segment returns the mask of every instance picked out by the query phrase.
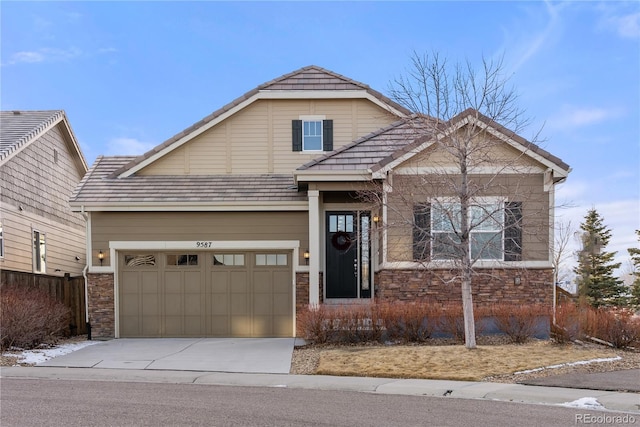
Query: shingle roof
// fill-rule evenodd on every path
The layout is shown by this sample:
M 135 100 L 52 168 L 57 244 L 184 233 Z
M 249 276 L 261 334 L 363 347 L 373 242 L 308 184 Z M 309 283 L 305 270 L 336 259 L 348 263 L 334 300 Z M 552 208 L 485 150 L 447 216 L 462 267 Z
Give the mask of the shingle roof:
M 263 84 L 251 90 L 165 141 L 148 152 L 131 160 L 129 163 L 114 171 L 114 175 L 119 175 L 153 156 L 182 138 L 197 130 L 261 92 L 266 91 L 357 91 L 365 91 L 382 102 L 389 105 L 407 115 L 412 114 L 409 110 L 378 92 L 372 89 L 367 85 L 318 66 L 310 65 L 279 77 Z
M 202 176 L 140 176 L 136 175 L 120 179 L 112 176 L 113 172 L 135 158 L 131 156 L 104 157 L 100 156 L 80 183 L 71 197 L 70 201 L 73 206 L 114 204 L 137 205 L 152 203 L 183 203 L 210 204 L 234 202 L 289 202 L 306 201 L 306 193 L 298 192 L 291 175 L 224 175 Z
M 433 124 L 428 125 L 426 121 L 434 120 L 427 117 L 415 116 L 400 120 L 387 127 L 365 136 L 351 143 L 321 157 L 315 159 L 298 168 L 299 171 L 312 170 L 316 171 L 325 170 L 334 170 L 338 171 L 351 170 L 368 170 L 374 172 L 379 170 L 396 160 L 411 152 L 430 139 L 433 134 Z M 525 139 L 478 112 L 469 108 L 446 123 L 438 126 L 444 129 L 448 126 L 455 126 L 457 122 L 471 116 L 475 118 L 521 145 L 523 150 L 528 150 L 542 157 L 566 172 L 570 170 L 569 165 L 537 145 Z
M 416 123 L 412 121 L 399 120 L 384 128 L 372 133 L 321 157 L 315 159 L 298 168 L 298 170 L 367 170 L 402 149 L 415 140 L 416 132 Z
M 63 110 L 45 110 L 43 111 L 0 111 L 0 162 L 20 149 L 42 131 L 65 115 Z

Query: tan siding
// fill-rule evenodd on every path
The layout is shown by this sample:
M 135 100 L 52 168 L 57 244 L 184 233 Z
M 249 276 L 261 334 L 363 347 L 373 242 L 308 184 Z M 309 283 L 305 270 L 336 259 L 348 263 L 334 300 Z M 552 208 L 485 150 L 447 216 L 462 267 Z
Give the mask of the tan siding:
M 108 255 L 109 241 L 192 241 L 203 240 L 207 241 L 299 240 L 302 248 L 308 247 L 308 214 L 304 212 L 264 212 L 260 213 L 242 212 L 225 212 L 189 213 L 167 212 L 113 213 L 91 213 L 92 229 L 93 265 L 100 265 L 96 255 L 101 248 Z M 104 266 L 109 265 L 109 259 L 105 257 Z M 302 258 L 298 261 L 304 263 Z
M 507 201 L 523 201 L 523 261 L 545 261 L 549 259 L 549 194 L 543 190 L 543 174 L 534 175 L 508 175 L 495 180 L 489 189 L 481 195 L 488 197 L 504 197 Z M 394 176 L 394 190 L 389 196 L 389 203 L 394 208 L 389 208 L 388 229 L 388 261 L 410 261 L 412 257 L 412 232 L 411 225 L 413 218 L 412 208 L 413 200 L 420 201 L 426 201 L 430 197 L 438 196 L 444 197 L 453 195 L 450 187 L 435 188 L 430 186 L 424 178 L 413 176 Z M 480 184 L 488 182 L 491 177 L 485 176 L 472 176 L 471 178 Z
M 46 235 L 46 273 L 52 275 L 62 275 L 67 272 L 73 275 L 81 274 L 85 264 L 85 236 L 84 231 L 60 224 L 24 211 L 20 211 L 15 207 L 3 204 L 0 210 L 0 220 L 2 221 L 5 250 L 4 258 L 0 260 L 0 268 L 14 271 L 33 272 L 32 257 L 33 252 L 32 245 L 32 230 L 37 230 Z M 75 256 L 81 258 L 76 261 Z
M 541 167 L 543 166 L 527 155 L 503 142 L 494 137 L 485 135 L 484 139 L 475 139 L 480 141 L 485 147 L 479 150 L 483 159 L 489 159 L 489 161 L 478 161 L 479 166 L 488 167 L 502 165 L 506 165 L 517 168 L 534 166 Z M 456 159 L 451 156 L 444 150 L 436 146 L 432 146 L 400 165 L 399 167 L 411 167 L 422 166 L 443 167 L 456 165 Z M 472 158 L 471 163 L 475 162 Z
M 2 188 L 0 192 L 0 203 L 16 206 L 23 206 L 24 210 L 52 221 L 80 229 L 84 229 L 84 220 L 80 214 L 72 213 L 68 205 L 68 201 L 76 185 L 82 178 L 61 131 L 58 125 L 33 142 L 23 149 L 0 168 L 0 181 Z M 57 164 L 54 160 L 54 151 L 57 151 Z
M 259 100 L 185 144 L 189 147 L 188 151 L 183 147 L 177 149 L 137 173 L 145 175 L 190 175 L 224 174 L 289 173 L 316 157 L 320 153 L 308 154 L 292 152 L 291 141 L 291 121 L 302 115 L 323 115 L 334 122 L 334 149 L 372 132 L 391 123 L 397 119 L 378 106 L 366 100 L 335 99 L 331 100 Z

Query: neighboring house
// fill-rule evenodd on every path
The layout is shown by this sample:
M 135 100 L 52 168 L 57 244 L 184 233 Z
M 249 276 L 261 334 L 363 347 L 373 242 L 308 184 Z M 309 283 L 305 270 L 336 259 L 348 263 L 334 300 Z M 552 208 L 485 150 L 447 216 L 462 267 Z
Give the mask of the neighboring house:
M 416 242 L 413 227 L 397 225 L 397 210 L 365 202 L 357 196 L 360 190 L 378 188 L 382 199 L 394 203 L 393 186 L 415 178 L 408 171 L 420 171 L 430 151 L 430 140 L 416 137 L 409 111 L 363 84 L 313 65 L 293 72 L 257 87 L 139 157 L 99 157 L 70 199 L 73 210 L 88 213 L 89 280 L 89 313 L 94 337 L 176 337 L 185 336 L 282 337 L 295 336 L 297 314 L 309 305 L 396 300 L 430 299 L 437 302 L 460 301 L 460 287 L 433 279 L 435 272 L 443 269 L 436 249 Z M 473 283 L 477 305 L 501 301 L 553 303 L 553 278 L 549 244 L 552 239 L 554 184 L 566 178 L 570 167 L 545 151 L 471 111 L 458 118 L 461 128 L 470 120 L 486 121 L 487 135 L 505 142 L 504 152 L 518 156 L 528 171 L 524 178 L 499 183 L 501 189 L 523 186 L 534 201 L 517 204 L 521 211 L 547 209 L 538 222 L 524 223 L 522 236 L 510 236 L 512 243 L 517 240 L 518 253 L 483 261 L 481 266 L 492 273 Z M 427 256 L 416 256 L 416 246 Z
M 41 276 L 71 277 L 81 276 L 86 263 L 86 223 L 82 215 L 71 211 L 68 201 L 73 191 L 87 171 L 87 165 L 64 111 L 1 111 L 0 116 L 0 262 L 3 280 L 9 272 L 26 273 Z

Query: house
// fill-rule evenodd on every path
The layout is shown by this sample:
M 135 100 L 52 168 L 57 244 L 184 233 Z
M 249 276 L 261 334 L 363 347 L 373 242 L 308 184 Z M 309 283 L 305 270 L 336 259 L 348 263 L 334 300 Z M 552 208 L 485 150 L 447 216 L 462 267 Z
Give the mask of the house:
M 88 169 L 81 150 L 64 111 L 53 110 L 49 111 L 1 111 L 0 116 L 0 267 L 2 271 L 2 283 L 16 282 L 8 279 L 8 275 L 21 276 L 25 280 L 35 283 L 34 277 L 39 279 L 81 276 L 86 263 L 86 251 L 85 220 L 81 214 L 71 211 L 68 202 L 70 196 Z
M 195 336 L 245 337 L 295 337 L 297 314 L 311 304 L 367 303 L 375 300 L 412 300 L 429 298 L 442 302 L 460 299 L 459 286 L 449 286 L 439 273 L 449 274 L 445 260 L 439 260 L 438 246 L 417 241 L 412 226 L 401 222 L 403 209 L 394 209 L 401 185 L 424 188 L 411 180 L 428 178 L 431 166 L 446 157 L 434 150 L 433 138 L 416 133 L 416 124 L 428 122 L 364 84 L 316 66 L 306 67 L 260 85 L 141 156 L 99 157 L 69 200 L 74 211 L 88 214 L 87 243 L 91 255 L 88 278 L 89 309 L 93 334 L 97 337 L 172 337 Z M 491 274 L 479 275 L 473 289 L 477 305 L 500 301 L 553 303 L 553 276 L 549 247 L 552 237 L 554 184 L 566 178 L 570 168 L 561 160 L 475 112 L 467 110 L 453 124 L 461 131 L 472 122 L 482 126 L 485 137 L 495 141 L 502 158 L 512 158 L 526 172 L 515 175 L 505 168 L 497 186 L 503 191 L 531 196 L 527 201 L 517 201 L 508 209 L 522 213 L 545 211 L 534 220 L 523 222 L 518 236 L 489 229 L 475 238 L 498 236 L 518 253 L 494 253 L 478 265 Z M 422 222 L 437 214 L 408 211 L 412 221 Z M 368 191 L 379 196 L 380 204 L 359 197 Z M 433 235 L 447 236 L 433 222 Z

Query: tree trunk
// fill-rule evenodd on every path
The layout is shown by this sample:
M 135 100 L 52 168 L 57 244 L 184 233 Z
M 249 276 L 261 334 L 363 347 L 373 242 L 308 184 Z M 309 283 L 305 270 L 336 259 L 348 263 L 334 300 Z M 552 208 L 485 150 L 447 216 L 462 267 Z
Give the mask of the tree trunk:
M 475 325 L 472 296 L 471 287 L 471 271 L 465 267 L 464 268 L 461 287 L 462 294 L 463 312 L 465 335 L 465 345 L 467 349 L 475 349 L 476 347 Z

